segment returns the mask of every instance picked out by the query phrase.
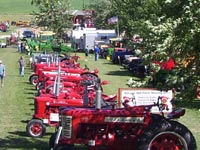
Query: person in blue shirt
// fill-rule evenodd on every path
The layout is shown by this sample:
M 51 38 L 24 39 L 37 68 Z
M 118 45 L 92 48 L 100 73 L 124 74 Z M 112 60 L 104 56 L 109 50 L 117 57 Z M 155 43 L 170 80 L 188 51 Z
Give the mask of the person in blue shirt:
M 94 52 L 95 54 L 95 61 L 97 61 L 99 57 L 100 49 L 98 46 L 95 46 Z
M 0 73 L 1 85 L 3 88 L 3 84 L 5 75 L 5 66 L 3 64 L 2 60 L 0 60 Z

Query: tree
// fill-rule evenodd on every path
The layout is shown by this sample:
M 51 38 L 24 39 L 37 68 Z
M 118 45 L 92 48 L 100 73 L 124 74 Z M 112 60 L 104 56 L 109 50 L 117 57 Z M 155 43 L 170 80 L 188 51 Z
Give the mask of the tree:
M 168 46 L 168 50 L 170 48 L 178 65 L 178 67 L 176 70 L 176 76 L 172 77 L 171 80 L 172 81 L 176 84 L 180 85 L 184 85 L 185 90 L 181 93 L 187 101 L 188 100 L 192 100 L 190 99 L 196 97 L 196 89 L 198 85 L 200 82 L 200 70 L 199 66 L 200 46 L 199 42 L 200 40 L 200 33 L 199 35 L 200 29 L 199 30 L 200 22 L 200 9 L 199 11 L 200 2 L 199 0 L 193 1 L 194 0 L 182 1 L 178 0 L 180 1 L 170 0 L 172 1 L 166 1 L 165 5 L 164 5 L 162 10 L 168 20 L 170 19 L 168 18 L 173 19 L 173 21 L 171 25 L 173 27 L 172 30 L 172 38 L 171 42 Z M 168 10 L 164 9 L 167 6 L 169 9 Z
M 121 31 L 125 30 L 129 38 L 132 38 L 133 34 L 137 33 L 138 34 L 142 35 L 147 33 L 149 32 L 145 22 L 148 19 L 155 20 L 155 17 L 157 17 L 158 9 L 157 2 L 156 4 L 155 0 L 112 0 L 112 5 L 114 10 L 113 10 L 119 18 L 120 28 Z
M 200 25 L 199 21 L 200 10 L 199 12 L 200 1 L 193 1 L 191 0 L 187 1 L 183 1 L 167 0 L 165 1 L 159 0 L 158 3 L 160 7 L 161 16 L 158 16 L 159 24 L 154 24 L 152 20 L 148 20 L 148 26 L 154 34 L 155 35 L 154 39 L 159 39 L 153 42 L 156 49 L 151 51 L 150 55 L 147 56 L 148 59 L 152 60 L 152 54 L 156 52 L 157 57 L 164 58 L 161 56 L 167 57 L 172 56 L 175 60 L 177 67 L 169 74 L 168 74 L 163 87 L 170 88 L 174 88 L 179 89 L 180 94 L 179 96 L 186 100 L 193 100 L 196 96 L 196 90 L 197 86 L 200 82 L 200 78 L 199 76 L 200 72 L 199 63 L 199 54 L 200 46 L 199 42 L 200 38 L 199 33 L 199 25 Z
M 41 26 L 45 27 L 49 30 L 53 30 L 59 38 L 63 32 L 63 30 L 72 26 L 71 17 L 69 9 L 70 4 L 69 0 L 32 0 L 32 4 L 38 6 L 39 8 L 39 12 L 33 12 L 33 14 L 35 17 L 36 24 L 39 26 Z
M 133 34 L 136 33 L 140 35 L 143 39 L 143 49 L 142 54 L 143 58 L 151 62 L 155 59 L 155 53 L 157 58 L 161 61 L 165 59 L 170 56 L 174 57 L 177 67 L 173 71 L 168 74 L 165 80 L 165 84 L 161 85 L 162 88 L 175 88 L 180 90 L 180 96 L 187 100 L 191 100 L 196 97 L 196 88 L 200 81 L 199 55 L 200 46 L 199 42 L 200 38 L 199 30 L 200 22 L 200 10 L 199 12 L 200 0 L 187 0 L 189 1 L 174 0 L 112 0 L 113 8 L 119 17 L 120 23 L 120 30 L 126 30 L 126 36 L 130 39 Z
M 95 12 L 93 16 L 92 15 L 93 19 L 94 23 L 95 23 L 95 27 L 99 29 L 104 28 L 104 29 L 108 29 L 109 27 L 107 22 L 108 16 L 112 11 L 112 5 L 111 1 L 105 0 L 91 0 L 90 4 L 85 7 L 89 9 L 95 10 Z

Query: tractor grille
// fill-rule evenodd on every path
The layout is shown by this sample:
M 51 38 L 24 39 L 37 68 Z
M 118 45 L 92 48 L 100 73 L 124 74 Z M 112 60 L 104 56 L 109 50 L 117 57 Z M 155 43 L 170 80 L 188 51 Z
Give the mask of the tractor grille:
M 72 116 L 62 116 L 62 125 L 63 129 L 62 132 L 63 136 L 67 138 L 71 138 L 72 124 Z

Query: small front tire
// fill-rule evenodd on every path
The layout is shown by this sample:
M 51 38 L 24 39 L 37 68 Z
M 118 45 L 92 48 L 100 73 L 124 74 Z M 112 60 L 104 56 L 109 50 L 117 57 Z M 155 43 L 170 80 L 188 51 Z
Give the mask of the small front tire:
M 34 138 L 39 138 L 43 136 L 46 132 L 46 127 L 42 122 L 42 120 L 37 119 L 34 119 L 30 120 L 27 124 L 26 129 L 26 133 L 30 136 Z
M 39 81 L 38 80 L 38 76 L 35 75 L 31 77 L 30 80 L 31 84 L 36 86 Z

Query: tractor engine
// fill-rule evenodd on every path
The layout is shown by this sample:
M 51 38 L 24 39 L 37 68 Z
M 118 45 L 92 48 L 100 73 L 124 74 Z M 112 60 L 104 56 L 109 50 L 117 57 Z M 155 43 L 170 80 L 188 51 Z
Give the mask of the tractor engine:
M 118 108 L 118 109 L 106 109 L 86 108 L 88 109 L 82 108 L 66 108 L 61 111 L 61 123 L 62 131 L 59 140 L 59 144 L 85 144 L 91 150 L 96 150 L 98 146 L 103 146 L 113 150 L 113 149 L 117 150 L 123 148 L 121 147 L 128 149 L 126 150 L 133 149 L 133 147 L 136 147 L 135 144 L 136 139 L 142 132 L 147 126 L 150 120 L 149 117 L 143 117 L 147 114 L 144 107 L 136 107 L 130 110 Z

